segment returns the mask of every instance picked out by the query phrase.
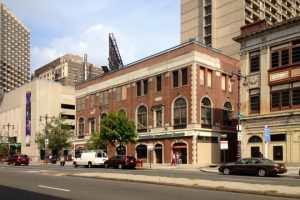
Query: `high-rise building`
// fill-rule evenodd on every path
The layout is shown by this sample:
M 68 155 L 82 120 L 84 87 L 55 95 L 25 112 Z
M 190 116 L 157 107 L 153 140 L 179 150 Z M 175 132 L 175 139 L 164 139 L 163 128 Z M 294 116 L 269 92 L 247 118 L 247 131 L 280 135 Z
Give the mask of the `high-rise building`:
M 24 26 L 11 12 L 4 4 L 0 3 L 0 91 L 6 93 L 30 81 L 30 33 L 29 29 Z
M 239 35 L 240 35 L 240 27 L 258 21 L 265 18 L 270 25 L 299 15 L 300 11 L 300 0 L 181 0 L 181 43 L 185 42 L 192 38 L 205 44 L 211 46 L 220 50 L 227 55 L 232 56 L 238 59 L 238 56 L 240 45 L 231 39 Z
M 63 86 L 74 86 L 75 84 L 80 82 L 86 79 L 89 79 L 103 73 L 102 69 L 95 66 L 95 65 L 85 62 L 83 58 L 79 56 L 70 54 L 67 54 L 63 56 L 58 58 L 51 62 L 35 70 L 34 76 L 35 78 L 44 79 L 51 81 L 56 81 L 60 82 Z

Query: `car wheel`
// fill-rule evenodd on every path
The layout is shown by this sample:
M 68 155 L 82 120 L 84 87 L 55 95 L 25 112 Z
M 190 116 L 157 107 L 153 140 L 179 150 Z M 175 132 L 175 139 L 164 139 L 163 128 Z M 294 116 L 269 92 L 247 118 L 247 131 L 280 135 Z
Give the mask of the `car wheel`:
M 122 169 L 123 167 L 123 165 L 122 164 L 118 164 L 118 169 Z
M 76 167 L 78 166 L 76 162 L 73 162 L 73 167 L 77 168 Z
M 26 163 L 26 165 L 27 167 L 29 163 Z
M 258 176 L 263 177 L 267 175 L 267 171 L 264 169 L 259 169 L 258 172 Z
M 93 166 L 91 162 L 88 163 L 88 168 L 92 168 Z
M 104 165 L 104 168 L 108 169 L 106 168 L 108 168 L 108 164 L 106 162 Z
M 223 169 L 223 174 L 226 175 L 230 175 L 231 174 L 231 170 L 230 169 L 226 167 L 226 168 Z

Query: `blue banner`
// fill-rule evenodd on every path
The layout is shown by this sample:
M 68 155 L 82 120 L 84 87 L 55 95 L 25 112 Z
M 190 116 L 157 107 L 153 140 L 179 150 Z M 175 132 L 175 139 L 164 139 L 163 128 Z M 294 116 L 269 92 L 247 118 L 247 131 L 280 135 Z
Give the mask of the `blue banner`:
M 270 128 L 266 126 L 264 128 L 264 135 L 265 141 L 266 143 L 270 143 L 271 140 L 270 135 Z

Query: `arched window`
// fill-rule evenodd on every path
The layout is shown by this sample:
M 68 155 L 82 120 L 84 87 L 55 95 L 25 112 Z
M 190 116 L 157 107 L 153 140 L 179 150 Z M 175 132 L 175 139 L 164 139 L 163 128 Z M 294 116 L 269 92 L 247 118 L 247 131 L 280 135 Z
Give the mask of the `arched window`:
M 232 105 L 228 102 L 226 102 L 223 107 L 223 125 L 226 126 L 231 126 L 232 124 Z
M 147 110 L 146 106 L 143 105 L 139 107 L 137 113 L 137 126 L 138 132 L 142 132 L 147 130 Z
M 248 143 L 261 143 L 262 141 L 262 139 L 258 136 L 251 136 L 248 141 Z
M 138 145 L 136 147 L 137 159 L 147 159 L 147 146 L 143 144 Z
M 201 102 L 201 126 L 205 128 L 211 128 L 212 121 L 211 118 L 212 113 L 211 110 L 211 101 L 207 98 L 203 98 Z
M 79 136 L 84 136 L 84 120 L 85 119 L 81 118 L 79 120 L 79 133 L 78 131 Z
M 96 130 L 96 123 L 95 118 L 91 118 L 90 120 L 89 118 L 90 126 L 90 134 L 94 133 Z
M 183 98 L 178 98 L 174 103 L 174 128 L 185 128 L 187 123 L 187 104 L 185 99 Z

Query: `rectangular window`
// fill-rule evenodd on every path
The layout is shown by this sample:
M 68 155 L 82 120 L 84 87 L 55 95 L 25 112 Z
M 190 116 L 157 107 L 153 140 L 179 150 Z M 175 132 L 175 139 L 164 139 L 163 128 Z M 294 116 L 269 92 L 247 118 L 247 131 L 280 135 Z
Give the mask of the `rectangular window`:
M 173 71 L 172 75 L 173 73 L 173 88 L 180 86 L 179 85 L 179 79 L 178 74 L 179 76 L 178 71 Z
M 300 89 L 296 89 L 298 90 L 293 90 L 292 93 L 292 105 L 300 105 Z
M 115 101 L 121 101 L 121 87 L 117 87 L 115 90 Z
M 85 108 L 85 97 L 81 99 L 81 109 L 84 110 Z
M 272 52 L 271 60 L 272 64 L 271 63 L 272 67 L 273 68 L 280 66 L 279 65 L 279 52 Z
M 271 94 L 271 108 L 279 108 L 280 102 L 280 93 L 275 93 Z
M 297 47 L 292 48 L 292 62 L 295 63 L 300 61 L 300 46 L 295 46 Z
M 161 76 L 157 76 L 156 79 L 156 91 L 158 92 L 162 90 L 162 86 L 161 88 L 162 84 L 162 76 L 160 75 Z
M 231 78 L 233 77 L 229 77 L 227 80 L 228 90 L 230 92 L 232 92 L 232 85 Z
M 212 85 L 212 72 L 213 71 L 209 70 L 207 72 L 207 87 L 211 87 Z
M 99 95 L 99 101 L 100 105 L 107 105 L 108 103 L 108 91 L 103 91 L 105 92 L 100 92 Z
M 290 105 L 290 98 L 289 91 L 284 91 L 286 92 L 282 92 L 281 95 L 281 107 L 289 107 Z
M 221 89 L 225 91 L 226 89 L 226 75 L 222 75 L 221 78 Z
M 272 134 L 271 136 L 271 140 L 272 142 L 277 141 L 286 141 L 286 134 Z
M 143 89 L 144 95 L 146 95 L 148 94 L 148 80 L 143 80 L 143 85 L 144 91 Z
M 253 113 L 259 113 L 260 111 L 260 98 L 259 94 L 255 94 L 257 95 L 250 96 L 250 112 Z
M 121 91 L 122 95 L 121 94 L 122 97 L 121 98 L 122 100 L 126 100 L 127 98 L 127 89 L 126 84 L 124 87 L 123 85 L 121 89 L 123 90 Z
M 67 104 L 61 104 L 61 108 L 65 109 L 69 109 L 74 110 L 75 109 L 75 105 Z
M 141 86 L 141 82 L 139 81 L 137 82 L 136 82 L 137 96 L 141 96 L 142 95 L 141 90 L 142 89 Z
M 255 53 L 250 55 L 250 73 L 259 71 L 260 69 L 260 56 L 259 52 L 255 52 Z
M 185 68 L 181 70 L 182 80 L 182 85 L 187 85 L 188 83 L 187 68 Z
M 289 64 L 289 49 L 285 49 L 281 51 L 281 65 L 285 65 Z
M 200 85 L 205 85 L 205 69 L 201 68 L 200 69 Z
M 156 113 L 156 127 L 161 127 L 162 125 L 162 110 L 160 109 L 155 111 Z
M 90 95 L 90 108 L 93 108 L 95 104 L 95 95 Z

